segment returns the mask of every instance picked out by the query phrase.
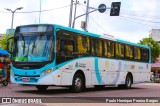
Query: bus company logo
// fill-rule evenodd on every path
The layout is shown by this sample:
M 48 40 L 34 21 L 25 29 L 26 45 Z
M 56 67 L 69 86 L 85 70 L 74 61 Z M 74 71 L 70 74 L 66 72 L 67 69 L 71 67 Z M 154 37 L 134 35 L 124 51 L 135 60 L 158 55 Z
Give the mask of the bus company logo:
M 76 62 L 75 67 L 78 68 L 79 66 L 78 62 Z
M 77 68 L 82 67 L 80 68 L 85 68 L 87 66 L 85 65 L 87 64 L 81 63 L 76 62 L 75 67 Z
M 11 98 L 2 98 L 2 103 L 11 103 Z
M 79 67 L 84 68 L 86 68 L 86 64 L 82 63 L 79 63 Z

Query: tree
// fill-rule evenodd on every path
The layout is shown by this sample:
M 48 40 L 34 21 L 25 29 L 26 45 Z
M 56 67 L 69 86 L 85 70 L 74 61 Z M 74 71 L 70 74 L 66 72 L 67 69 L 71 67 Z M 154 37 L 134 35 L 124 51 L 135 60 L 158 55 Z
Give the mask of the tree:
M 10 35 L 9 34 L 5 34 L 3 35 L 2 36 L 0 42 L 0 47 L 4 50 L 8 49 L 7 48 L 7 39 L 9 39 Z
M 142 38 L 144 39 L 140 40 L 140 44 L 141 44 L 145 45 L 150 46 L 151 50 L 151 53 L 152 61 L 157 61 L 155 60 L 159 57 L 160 53 L 160 47 L 156 41 L 154 39 L 150 38 Z

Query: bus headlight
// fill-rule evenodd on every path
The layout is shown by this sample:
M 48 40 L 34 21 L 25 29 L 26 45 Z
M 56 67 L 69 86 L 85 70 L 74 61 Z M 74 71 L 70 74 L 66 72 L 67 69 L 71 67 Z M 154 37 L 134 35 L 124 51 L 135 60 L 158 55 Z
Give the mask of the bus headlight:
M 11 69 L 10 71 L 12 76 L 14 76 L 14 71 Z
M 48 74 L 52 71 L 52 69 L 48 69 L 48 70 L 42 72 L 40 76 L 41 77 Z

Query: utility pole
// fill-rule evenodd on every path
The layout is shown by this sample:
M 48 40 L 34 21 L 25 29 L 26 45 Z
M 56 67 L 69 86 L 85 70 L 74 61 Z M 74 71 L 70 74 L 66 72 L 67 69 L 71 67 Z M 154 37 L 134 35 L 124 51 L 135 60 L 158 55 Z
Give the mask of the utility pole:
M 40 1 L 40 7 L 39 18 L 39 22 L 40 24 L 41 12 L 41 0 Z
M 89 15 L 88 11 L 89 13 L 89 0 L 87 0 L 86 11 L 85 23 L 85 27 L 84 30 L 87 31 L 88 18 L 88 13 Z
M 14 11 L 8 8 L 5 8 L 5 10 L 9 11 L 13 14 L 12 15 L 11 28 L 10 38 L 11 36 L 12 38 L 13 30 L 13 25 L 14 17 L 14 13 L 18 10 L 20 10 L 24 8 L 22 7 L 18 7 L 20 8 L 16 8 Z
M 83 14 L 82 14 L 76 17 L 75 18 L 73 21 L 72 28 L 74 28 L 76 19 L 85 15 L 87 14 L 85 13 Z M 89 11 L 88 14 L 96 11 L 100 9 L 94 9 L 96 10 Z
M 75 7 L 74 16 L 74 20 L 76 17 L 77 5 L 77 4 L 80 2 L 76 0 Z M 75 25 L 75 21 L 73 21 L 73 25 Z
M 71 27 L 72 23 L 72 17 L 73 5 L 73 0 L 71 0 L 70 7 L 70 12 L 69 19 L 69 23 L 68 27 Z
M 113 2 L 111 6 L 111 8 L 109 6 L 109 8 L 105 6 L 107 5 L 103 4 L 100 4 L 97 9 L 95 8 L 91 8 L 95 10 L 89 11 L 87 10 L 90 8 L 89 5 L 89 0 L 87 0 L 87 2 L 86 13 L 80 15 L 75 17 L 74 18 L 72 25 L 72 28 L 74 28 L 76 19 L 85 15 L 86 15 L 85 26 L 84 30 L 87 31 L 87 24 L 88 18 L 88 14 L 94 12 L 98 10 L 100 13 L 103 13 L 108 9 L 111 9 L 110 13 L 110 16 L 119 16 L 121 2 Z

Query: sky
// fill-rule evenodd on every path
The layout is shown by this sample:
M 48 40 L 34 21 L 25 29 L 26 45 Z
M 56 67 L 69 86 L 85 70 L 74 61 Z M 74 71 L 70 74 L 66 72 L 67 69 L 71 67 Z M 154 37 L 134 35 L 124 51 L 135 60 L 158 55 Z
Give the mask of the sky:
M 90 32 L 102 35 L 103 34 L 108 34 L 120 39 L 130 41 L 136 43 L 138 43 L 142 38 L 150 36 L 149 35 L 149 31 L 152 29 L 160 29 L 160 9 L 159 11 L 160 4 L 160 0 L 90 0 L 90 7 L 97 8 L 100 4 L 104 4 L 109 8 L 111 7 L 111 3 L 114 2 L 121 2 L 120 16 L 110 16 L 110 9 L 107 9 L 105 13 L 100 13 L 97 11 L 89 14 L 88 25 L 88 26 L 87 30 Z M 6 29 L 10 29 L 11 27 L 12 13 L 4 9 L 6 8 L 10 8 L 13 12 L 16 8 L 20 7 L 24 7 L 23 8 L 22 10 L 18 10 L 14 13 L 13 28 L 16 28 L 16 26 L 22 25 L 42 23 L 59 24 L 59 25 L 68 26 L 69 24 L 69 20 L 70 4 L 71 0 L 41 0 L 41 11 L 42 9 L 41 15 L 38 14 L 40 13 L 35 11 L 40 11 L 40 0 L 0 0 L 0 34 L 6 33 Z M 79 0 L 79 4 L 77 6 L 77 12 L 76 16 L 78 16 L 85 13 L 86 9 L 86 4 L 83 2 L 86 0 Z M 81 26 L 81 21 L 85 21 L 85 16 L 83 16 L 75 20 L 75 29 L 77 29 L 82 30 L 80 26 Z M 92 12 L 92 9 L 88 10 Z M 74 13 L 74 8 L 73 10 L 73 15 Z M 45 10 L 50 10 L 48 11 L 43 11 Z

